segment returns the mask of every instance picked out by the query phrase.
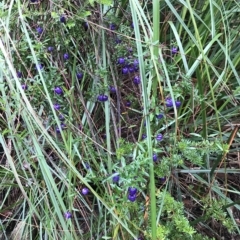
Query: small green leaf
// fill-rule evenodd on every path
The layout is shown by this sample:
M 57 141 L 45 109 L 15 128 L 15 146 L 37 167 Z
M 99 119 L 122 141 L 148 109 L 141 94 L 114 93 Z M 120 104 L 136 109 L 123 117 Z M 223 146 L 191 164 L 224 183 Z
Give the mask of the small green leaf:
M 111 6 L 110 5 L 112 4 L 112 0 L 98 0 L 98 3 L 105 5 Z
M 74 27 L 75 26 L 75 22 L 73 20 L 69 20 L 67 23 L 67 27 L 70 29 Z
M 55 12 L 51 12 L 51 17 L 54 18 L 54 19 L 59 17 L 57 13 Z
M 79 9 L 77 13 L 78 16 L 82 18 L 85 18 L 91 15 L 91 12 L 90 11 L 86 11 Z
M 94 4 L 95 0 L 89 0 L 89 3 L 92 7 Z

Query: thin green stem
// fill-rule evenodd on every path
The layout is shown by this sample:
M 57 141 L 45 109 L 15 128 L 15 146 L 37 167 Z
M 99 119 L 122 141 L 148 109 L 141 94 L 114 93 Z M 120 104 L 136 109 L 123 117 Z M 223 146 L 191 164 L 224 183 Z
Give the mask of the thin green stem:
M 148 159 L 152 159 L 153 152 L 152 145 L 150 122 L 150 116 L 149 112 L 150 106 L 150 100 L 149 102 L 150 97 L 147 93 L 147 80 L 145 74 L 145 69 L 143 55 L 143 48 L 141 40 L 140 30 L 139 28 L 138 21 L 137 12 L 134 6 L 134 1 L 131 0 L 130 3 L 131 10 L 135 33 L 138 56 L 140 72 L 141 80 L 143 102 L 145 119 L 146 121 L 147 143 L 148 151 Z M 149 168 L 150 182 L 149 186 L 150 190 L 150 202 L 151 222 L 151 226 L 152 240 L 156 240 L 157 235 L 156 220 L 156 210 L 155 181 L 154 170 L 153 161 L 149 161 Z

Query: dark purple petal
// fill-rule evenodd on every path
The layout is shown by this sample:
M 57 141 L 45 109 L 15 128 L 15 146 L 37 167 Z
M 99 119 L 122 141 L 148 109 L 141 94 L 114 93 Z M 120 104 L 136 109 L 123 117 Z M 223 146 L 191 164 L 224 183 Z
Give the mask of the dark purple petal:
M 139 62 L 138 59 L 134 59 L 133 63 L 134 67 L 138 67 L 139 66 Z
M 47 48 L 48 52 L 52 52 L 54 49 L 54 47 L 50 46 Z
M 65 214 L 64 212 L 64 216 L 66 219 L 70 219 L 72 216 L 72 215 L 68 210 Z
M 42 70 L 43 68 L 43 64 L 39 63 L 37 65 L 36 63 L 35 69 L 38 70 Z
M 137 85 L 141 83 L 140 77 L 139 76 L 135 76 L 133 80 L 134 84 L 136 84 Z
M 124 64 L 125 62 L 125 58 L 122 57 L 118 58 L 118 62 L 117 60 L 118 64 Z
M 128 72 L 128 67 L 123 67 L 122 70 L 122 74 L 127 74 Z
M 164 115 L 161 113 L 159 114 L 157 114 L 156 117 L 158 119 L 162 119 Z
M 22 77 L 22 73 L 19 71 L 17 71 L 17 77 L 20 78 Z
M 83 25 L 83 26 L 86 32 L 88 30 L 89 26 L 88 22 L 84 22 Z
M 98 96 L 97 99 L 98 101 L 103 102 L 107 101 L 108 100 L 108 96 L 103 94 L 102 94 Z
M 81 191 L 83 195 L 87 195 L 89 193 L 89 189 L 87 188 L 83 188 L 82 191 Z
M 125 104 L 126 107 L 130 107 L 131 106 L 131 102 L 129 101 L 128 100 Z
M 109 29 L 114 31 L 115 29 L 116 31 L 116 25 L 114 23 L 110 23 L 109 28 Z
M 66 128 L 66 125 L 63 123 L 61 123 L 60 128 L 58 127 L 56 127 L 56 132 L 59 133 Z
M 59 116 L 58 116 L 60 121 L 64 121 L 65 117 L 63 116 L 65 115 L 59 114 Z
M 112 93 L 116 93 L 116 88 L 113 86 L 109 86 L 109 91 Z
M 58 103 L 55 103 L 53 106 L 55 110 L 60 110 L 61 107 L 60 106 Z
M 60 22 L 65 23 L 66 23 L 66 18 L 63 14 L 61 17 L 60 15 Z
M 78 72 L 77 75 L 77 79 L 80 80 L 83 78 L 83 73 L 82 72 Z
M 80 129 L 78 130 L 83 131 L 83 127 L 80 123 L 79 128 Z
M 128 47 L 127 49 L 129 53 L 132 53 L 133 51 L 132 47 Z
M 38 34 L 42 34 L 43 30 L 43 28 L 39 27 L 37 27 L 36 30 Z
M 136 199 L 136 195 L 128 195 L 128 200 L 132 202 L 134 202 Z
M 173 103 L 172 99 L 168 98 L 165 100 L 166 107 L 170 108 L 173 107 Z
M 179 101 L 175 101 L 176 108 L 179 108 L 181 106 L 181 102 Z
M 114 173 L 114 176 L 112 178 L 113 183 L 118 183 L 120 179 L 120 175 L 118 173 Z
M 142 134 L 142 140 L 146 139 L 147 137 L 147 135 L 146 134 Z
M 54 92 L 59 95 L 63 94 L 63 91 L 61 87 L 57 86 L 54 88 Z
M 128 190 L 129 195 L 131 195 L 132 196 L 137 194 L 137 188 L 133 187 L 129 187 Z
M 156 139 L 157 141 L 161 141 L 163 139 L 163 135 L 161 134 L 157 134 Z
M 28 88 L 27 84 L 22 84 L 21 86 L 23 90 L 27 90 Z
M 84 167 L 88 170 L 91 169 L 90 165 L 88 163 L 84 163 Z
M 152 159 L 153 157 L 153 161 L 156 162 L 158 159 L 158 157 L 156 153 L 154 153 Z
M 119 44 L 123 41 L 121 39 L 117 37 L 115 40 L 116 44 Z
M 68 60 L 69 58 L 69 54 L 67 53 L 66 52 L 63 56 L 64 60 Z
M 133 73 L 135 70 L 133 66 L 129 66 L 128 69 L 129 73 Z
M 178 48 L 177 47 L 173 47 L 171 50 L 171 53 L 174 55 L 178 53 Z
M 164 183 L 166 181 L 166 177 L 159 177 L 159 179 L 160 183 Z

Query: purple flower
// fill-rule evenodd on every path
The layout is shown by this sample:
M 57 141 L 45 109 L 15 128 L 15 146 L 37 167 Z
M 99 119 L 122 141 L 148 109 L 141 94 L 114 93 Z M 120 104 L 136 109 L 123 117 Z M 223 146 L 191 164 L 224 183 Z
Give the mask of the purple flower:
M 60 120 L 60 121 L 64 121 L 65 119 L 64 115 L 63 114 L 59 114 L 59 116 L 58 116 Z
M 68 60 L 69 58 L 69 54 L 67 53 L 66 52 L 63 56 L 64 60 Z
M 158 119 L 162 119 L 164 115 L 161 113 L 159 114 L 157 114 L 156 117 Z
M 60 15 L 60 22 L 62 23 L 66 23 L 66 18 L 63 14 L 61 17 Z
M 54 47 L 50 46 L 47 48 L 48 52 L 52 52 L 54 49 Z
M 98 101 L 103 102 L 107 101 L 108 100 L 108 96 L 103 94 L 102 94 L 98 96 L 97 99 Z
M 175 105 L 177 109 L 178 108 L 181 106 L 181 102 L 180 101 L 176 101 L 174 102 L 171 98 L 167 98 L 165 102 L 166 106 L 166 107 L 171 108 Z
M 125 104 L 126 107 L 130 107 L 131 106 L 131 102 L 129 101 L 128 100 Z
M 43 69 L 43 65 L 40 63 L 38 64 L 36 64 L 35 69 L 38 70 L 42 70 Z
M 124 64 L 125 62 L 125 58 L 122 57 L 118 58 L 118 62 L 117 60 L 118 64 Z
M 120 44 L 122 41 L 118 36 L 115 40 L 116 44 Z
M 64 216 L 66 219 L 70 219 L 72 216 L 72 215 L 68 210 L 65 214 L 64 212 Z
M 89 189 L 85 187 L 86 188 L 83 188 L 81 192 L 82 192 L 83 195 L 87 195 L 89 193 Z
M 157 134 L 156 139 L 157 141 L 161 141 L 163 139 L 163 135 L 161 134 Z
M 20 71 L 16 71 L 18 72 L 16 73 L 18 78 L 21 78 L 22 77 L 22 73 Z
M 112 178 L 113 183 L 118 183 L 120 179 L 120 175 L 118 173 L 114 173 L 113 177 Z
M 116 88 L 113 86 L 109 86 L 109 91 L 112 93 L 116 93 Z
M 75 75 L 77 75 L 77 79 L 80 80 L 83 78 L 83 73 L 81 72 L 79 72 Z
M 158 157 L 156 153 L 154 153 L 152 158 L 155 163 L 158 159 Z
M 104 139 L 106 139 L 106 134 L 104 133 L 100 136 Z
M 137 194 L 137 188 L 133 187 L 129 187 L 128 190 L 128 194 L 132 196 Z
M 174 55 L 178 53 L 178 48 L 176 47 L 172 47 L 171 51 L 172 55 Z
M 128 47 L 127 49 L 129 53 L 132 53 L 133 51 L 132 47 Z
M 128 195 L 128 200 L 132 202 L 134 202 L 136 199 L 136 195 Z
M 165 100 L 166 107 L 170 108 L 173 107 L 173 103 L 172 99 L 168 98 Z
M 139 76 L 135 76 L 133 80 L 134 84 L 136 84 L 137 85 L 141 83 L 140 77 Z
M 39 35 L 42 34 L 43 30 L 43 28 L 39 27 L 37 27 L 36 30 Z
M 83 127 L 80 123 L 79 125 L 79 130 L 82 131 L 83 131 Z
M 114 31 L 115 29 L 116 31 L 116 25 L 114 23 L 110 23 L 109 28 L 109 29 Z
M 159 177 L 159 181 L 162 183 L 164 183 L 166 181 L 166 177 Z
M 21 86 L 23 90 L 27 90 L 28 88 L 27 84 L 22 84 Z
M 139 62 L 138 59 L 134 59 L 133 63 L 134 67 L 138 67 L 139 66 Z
M 85 31 L 87 31 L 89 27 L 89 26 L 88 22 L 84 22 L 83 25 Z
M 56 104 L 53 104 L 53 106 L 55 110 L 60 110 L 61 107 L 60 106 L 58 103 L 54 103 Z
M 57 86 L 54 88 L 54 92 L 59 95 L 63 94 L 63 91 L 61 87 Z
M 127 74 L 128 72 L 128 67 L 123 67 L 122 70 L 122 74 Z
M 63 123 L 61 123 L 60 128 L 58 127 L 56 127 L 56 132 L 59 133 L 66 128 L 66 125 Z
M 146 139 L 147 137 L 147 135 L 146 134 L 142 134 L 142 140 Z
M 140 71 L 139 70 L 138 66 L 134 66 L 134 71 L 136 72 Z
M 133 73 L 135 70 L 133 66 L 128 66 L 128 71 L 131 73 Z
M 88 163 L 84 163 L 84 167 L 88 170 L 90 170 L 91 169 L 89 164 Z
M 179 108 L 181 106 L 181 102 L 179 101 L 175 101 L 176 108 Z

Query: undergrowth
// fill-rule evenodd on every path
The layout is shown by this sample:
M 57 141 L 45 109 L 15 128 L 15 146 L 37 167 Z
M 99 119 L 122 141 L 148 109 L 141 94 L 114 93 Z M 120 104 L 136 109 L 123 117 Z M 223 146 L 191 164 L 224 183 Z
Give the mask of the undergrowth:
M 143 1 L 131 0 L 114 1 L 108 0 L 102 1 L 36 1 L 5 0 L 0 5 L 0 84 L 1 98 L 0 103 L 1 141 L 0 175 L 0 239 L 179 239 L 236 239 L 240 235 L 239 224 L 239 134 L 238 129 L 240 68 L 239 39 L 240 7 L 237 1 L 212 0 L 207 2 L 197 1 Z

